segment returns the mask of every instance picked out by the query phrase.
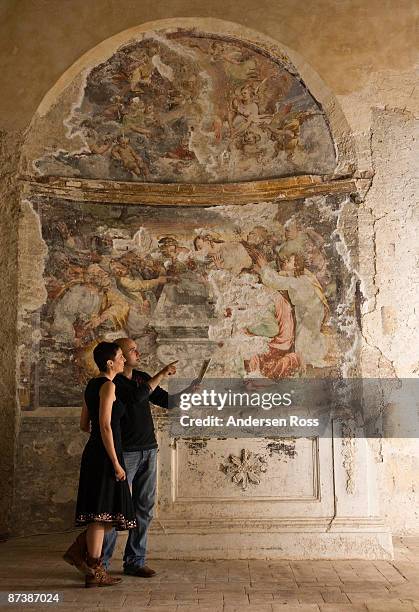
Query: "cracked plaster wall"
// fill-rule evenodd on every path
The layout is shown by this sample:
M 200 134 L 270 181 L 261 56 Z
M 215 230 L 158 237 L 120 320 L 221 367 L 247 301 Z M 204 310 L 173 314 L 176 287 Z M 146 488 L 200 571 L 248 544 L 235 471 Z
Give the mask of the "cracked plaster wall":
M 365 300 L 362 311 L 363 337 L 362 365 L 365 376 L 384 376 L 402 378 L 416 377 L 419 369 L 417 348 L 419 344 L 418 309 L 418 281 L 417 274 L 419 255 L 417 236 L 419 211 L 415 189 L 415 166 L 417 158 L 415 131 L 417 127 L 412 106 L 413 100 L 409 97 L 393 107 L 375 107 L 371 113 L 370 140 L 373 175 L 372 185 L 360 210 L 360 233 L 366 240 L 360 240 L 360 269 Z M 416 532 L 419 526 L 417 473 L 419 468 L 418 439 L 394 439 L 384 439 L 378 461 L 382 511 L 396 533 Z M 407 407 L 400 405 L 398 410 L 402 411 Z
M 269 35 L 298 52 L 317 72 L 337 98 L 354 134 L 359 161 L 358 169 L 365 176 L 373 176 L 373 182 L 359 211 L 361 292 L 364 298 L 362 313 L 364 342 L 362 354 L 364 375 L 417 376 L 418 366 L 414 350 L 418 343 L 413 275 L 417 264 L 417 214 L 413 199 L 413 115 L 415 107 L 414 88 L 414 27 L 417 4 L 411 0 L 400 0 L 395 12 L 390 3 L 361 0 L 339 2 L 331 0 L 280 3 L 247 1 L 239 4 L 213 0 L 207 3 L 183 0 L 146 5 L 128 0 L 98 0 L 88 3 L 76 0 L 64 8 L 51 0 L 36 2 L 24 0 L 18 4 L 6 0 L 1 7 L 2 96 L 0 100 L 0 126 L 2 130 L 1 167 L 2 172 L 0 250 L 4 264 L 2 278 L 2 299 L 0 307 L 2 376 L 0 382 L 2 442 L 2 493 L 0 507 L 0 534 L 7 529 L 7 511 L 12 491 L 15 439 L 18 424 L 15 380 L 17 269 L 17 226 L 18 216 L 16 170 L 22 131 L 27 127 L 41 99 L 68 67 L 85 52 L 102 40 L 122 30 L 150 20 L 178 16 L 208 16 L 231 20 Z M 417 440 L 384 440 L 377 455 L 384 513 L 396 533 L 419 531 L 419 517 L 412 509 L 419 506 L 416 480 L 419 453 Z

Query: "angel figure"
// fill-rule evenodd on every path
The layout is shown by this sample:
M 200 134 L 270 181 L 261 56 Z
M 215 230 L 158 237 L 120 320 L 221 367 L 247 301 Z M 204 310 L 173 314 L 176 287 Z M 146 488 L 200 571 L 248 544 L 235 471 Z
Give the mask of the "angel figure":
M 112 146 L 111 153 L 112 158 L 120 162 L 124 167 L 127 170 L 135 177 L 148 177 L 148 170 L 142 158 L 138 155 L 130 144 L 129 138 L 123 135 L 122 135 L 117 138 L 117 142 Z

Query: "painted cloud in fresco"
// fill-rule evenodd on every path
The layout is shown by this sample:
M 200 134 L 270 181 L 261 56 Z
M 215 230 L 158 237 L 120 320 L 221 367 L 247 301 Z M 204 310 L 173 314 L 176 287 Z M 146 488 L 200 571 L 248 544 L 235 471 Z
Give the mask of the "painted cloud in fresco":
M 193 34 L 185 31 L 165 35 L 150 33 L 141 40 L 122 47 L 108 60 L 92 69 L 87 76 L 80 100 L 66 120 L 69 138 L 84 144 L 75 150 L 57 149 L 35 162 L 36 171 L 41 174 L 132 181 L 176 182 L 220 182 L 269 178 L 300 174 L 332 174 L 336 164 L 334 147 L 324 113 L 302 82 L 277 60 L 241 41 Z

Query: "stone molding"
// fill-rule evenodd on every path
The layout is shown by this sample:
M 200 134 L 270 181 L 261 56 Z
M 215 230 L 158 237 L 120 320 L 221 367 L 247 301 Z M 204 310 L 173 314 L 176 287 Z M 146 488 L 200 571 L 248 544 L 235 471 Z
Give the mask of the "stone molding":
M 222 205 L 241 205 L 261 201 L 276 201 L 301 199 L 324 194 L 357 194 L 357 183 L 349 178 L 330 180 L 314 175 L 304 175 L 292 177 L 245 182 L 204 184 L 128 182 L 85 179 L 71 179 L 64 177 L 44 177 L 37 179 L 21 176 L 25 197 L 48 197 L 80 202 L 90 201 L 116 204 L 178 206 L 204 207 Z

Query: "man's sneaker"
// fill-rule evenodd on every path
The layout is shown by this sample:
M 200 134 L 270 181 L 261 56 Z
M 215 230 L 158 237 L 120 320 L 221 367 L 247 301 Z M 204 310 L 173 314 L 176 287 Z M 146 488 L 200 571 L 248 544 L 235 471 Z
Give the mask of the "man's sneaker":
M 149 578 L 155 575 L 156 571 L 145 565 L 145 566 L 128 565 L 124 567 L 124 574 L 134 576 L 140 577 Z

